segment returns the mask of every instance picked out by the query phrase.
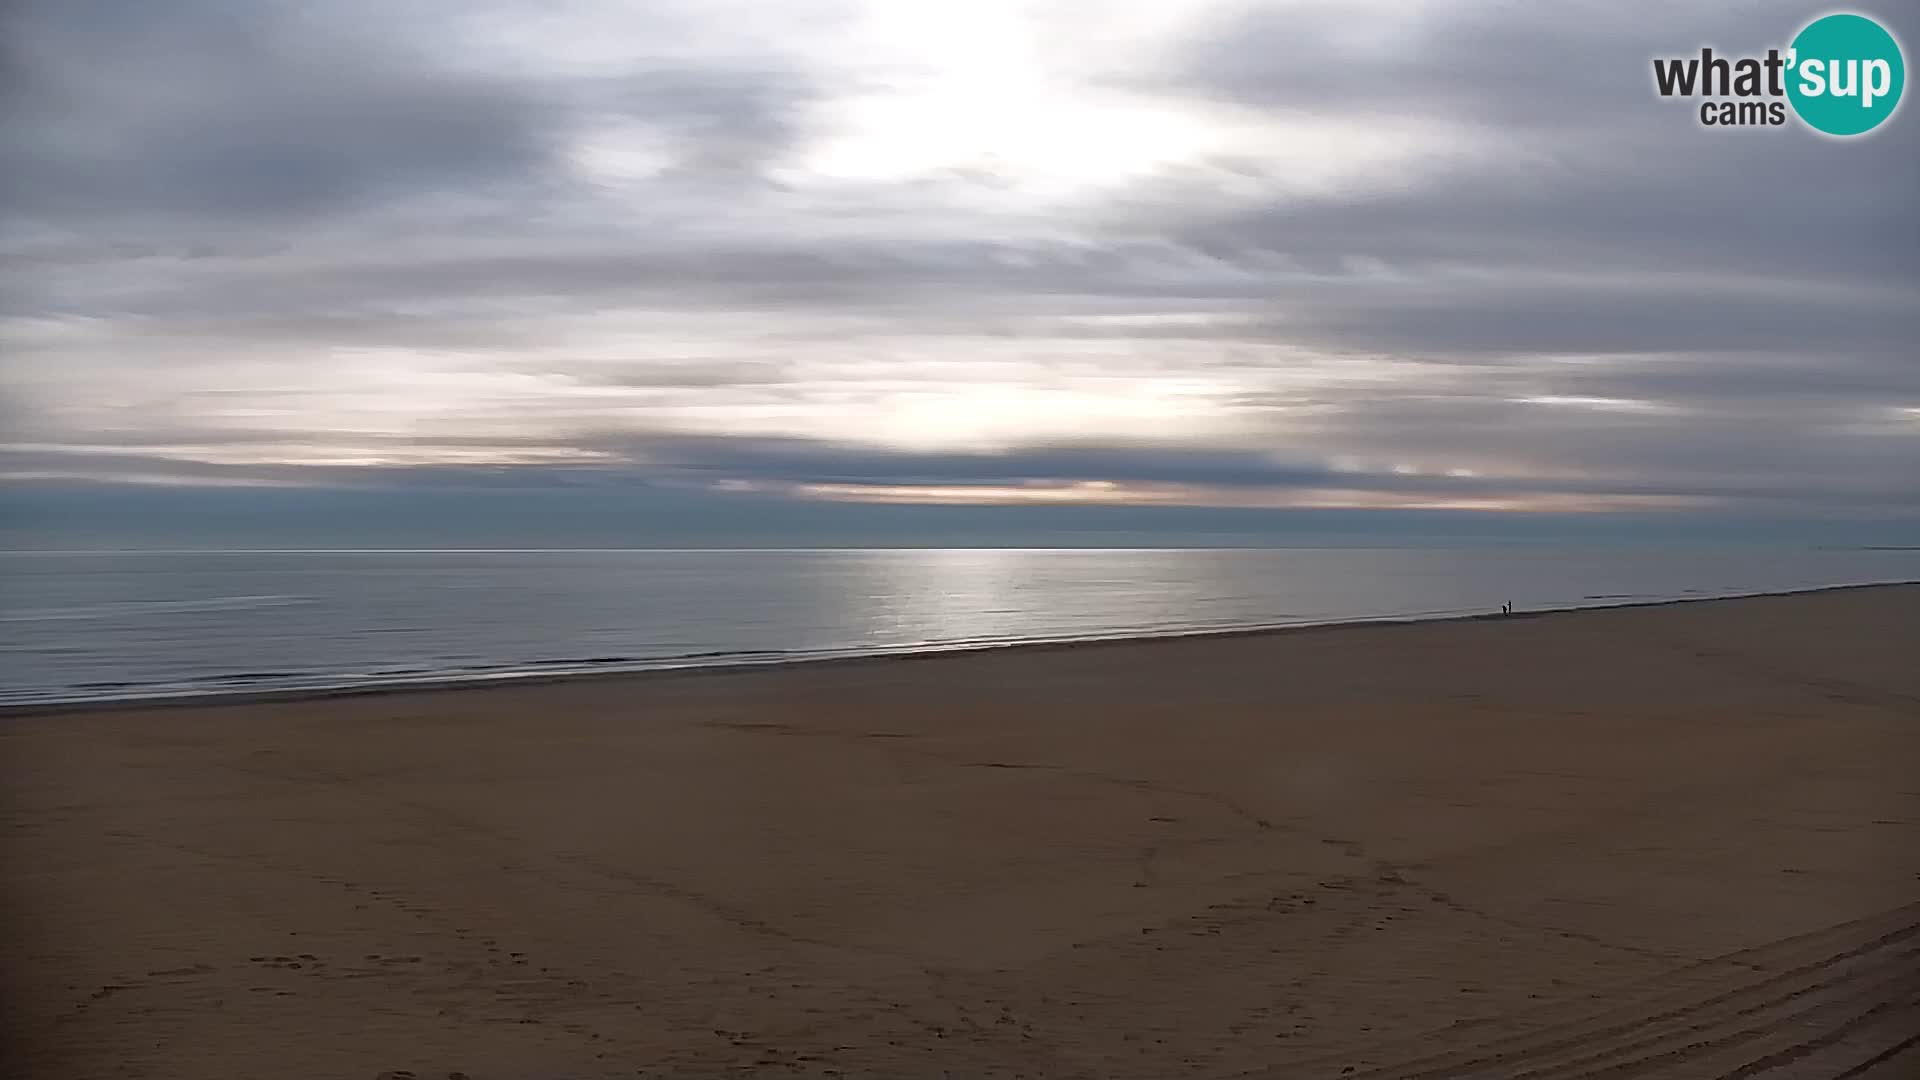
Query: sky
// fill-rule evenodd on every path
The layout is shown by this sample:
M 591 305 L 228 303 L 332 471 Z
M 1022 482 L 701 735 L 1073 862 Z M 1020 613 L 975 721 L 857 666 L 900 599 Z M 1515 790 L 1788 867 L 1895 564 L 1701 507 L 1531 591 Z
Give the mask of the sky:
M 1835 141 L 1798 127 L 1716 131 L 1652 89 L 1651 57 L 1778 47 L 1823 7 L 1717 4 L 932 0 L 328 0 L 14 0 L 0 15 L 0 485 L 0 539 L 37 544 L 57 532 L 373 537 L 382 531 L 507 542 L 779 541 L 786 536 L 1279 535 L 1315 524 L 1410 534 L 1686 533 L 1920 540 L 1920 135 L 1910 106 L 1869 137 Z M 1904 2 L 1878 12 L 1911 43 L 1920 21 Z

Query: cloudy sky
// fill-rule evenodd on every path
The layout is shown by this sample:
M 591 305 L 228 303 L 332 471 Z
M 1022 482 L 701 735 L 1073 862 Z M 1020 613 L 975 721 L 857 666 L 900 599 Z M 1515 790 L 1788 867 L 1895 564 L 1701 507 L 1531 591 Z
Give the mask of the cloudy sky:
M 325 0 L 14 0 L 0 17 L 0 256 L 0 473 L 15 490 L 130 491 L 145 508 L 218 490 L 461 492 L 499 507 L 560 490 L 695 499 L 768 513 L 836 506 L 1119 507 L 1168 515 L 1250 508 L 1310 511 L 1914 522 L 1920 508 L 1920 130 L 1909 106 L 1874 136 L 1839 142 L 1801 129 L 1705 130 L 1691 105 L 1652 94 L 1650 57 L 1782 46 L 1819 6 L 1726 4 L 934 0 Z

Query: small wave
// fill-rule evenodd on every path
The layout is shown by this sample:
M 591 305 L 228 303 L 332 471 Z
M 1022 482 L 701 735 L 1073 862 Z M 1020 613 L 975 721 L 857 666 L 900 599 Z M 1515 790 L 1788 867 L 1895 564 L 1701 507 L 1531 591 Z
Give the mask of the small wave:
M 159 616 L 187 613 L 229 611 L 275 607 L 313 602 L 311 597 L 286 595 L 245 595 L 173 601 L 140 601 L 78 606 L 21 609 L 0 614 L 0 622 L 31 622 Z
M 775 656 L 788 655 L 790 650 L 764 649 L 723 649 L 675 654 L 654 658 L 660 660 L 699 660 Z
M 803 650 L 753 649 L 723 649 L 717 650 L 647 655 L 614 655 L 503 660 L 495 663 L 460 665 L 450 670 L 484 672 L 535 672 L 559 669 L 575 669 L 617 667 L 633 667 L 761 658 L 774 658 L 804 654 Z

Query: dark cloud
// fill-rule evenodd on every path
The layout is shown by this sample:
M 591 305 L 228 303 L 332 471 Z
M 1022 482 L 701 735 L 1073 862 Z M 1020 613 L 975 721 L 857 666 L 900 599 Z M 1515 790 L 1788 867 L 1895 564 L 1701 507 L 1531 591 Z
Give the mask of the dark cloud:
M 1807 483 L 1823 475 L 1844 475 L 1816 495 L 1853 503 L 1886 493 L 1886 465 L 1853 440 L 1790 438 L 1735 417 L 1627 418 L 1521 402 L 1419 400 L 1374 403 L 1342 419 L 1346 437 L 1326 440 L 1334 447 L 1348 441 L 1371 449 L 1374 460 L 1337 466 L 1314 456 L 1314 438 L 1277 453 L 1206 446 L 1081 443 L 1024 446 L 996 452 L 915 452 L 805 439 L 620 432 L 582 437 L 575 443 L 605 455 L 594 464 L 401 467 L 259 466 L 206 463 L 190 456 L 204 451 L 132 438 L 109 440 L 80 457 L 60 452 L 13 453 L 4 460 L 12 470 L 69 473 L 77 466 L 179 477 L 330 484 L 533 487 L 621 484 L 710 486 L 731 479 L 779 489 L 818 485 L 862 487 L 1009 487 L 1104 482 L 1125 486 L 1281 492 L 1323 490 L 1482 496 L 1553 494 L 1769 499 L 1808 496 Z M 1530 471 L 1506 477 L 1395 471 L 1390 454 L 1434 452 L 1433 428 L 1464 432 L 1477 424 L 1501 433 L 1489 438 L 1439 441 L 1439 447 L 1526 462 Z M 202 432 L 201 445 L 244 447 L 266 441 L 256 433 Z M 1673 435 L 1662 428 L 1683 429 L 1694 450 L 1679 462 L 1663 449 Z M 489 442 L 504 449 L 552 449 L 551 442 L 506 439 Z M 408 447 L 471 445 L 444 437 L 403 440 Z M 1913 505 L 1920 492 L 1894 500 Z M 1920 465 L 1910 451 L 1905 464 Z
M 1568 280 L 1549 284 L 1520 280 L 1492 285 L 1433 284 L 1401 289 L 1352 289 L 1347 296 L 1307 308 L 1293 321 L 1280 324 L 1279 332 L 1333 346 L 1429 354 L 1613 354 L 1799 350 L 1845 354 L 1920 338 L 1920 311 L 1903 292 L 1866 286 L 1850 292 L 1815 283 L 1805 291 L 1751 286 L 1695 275 L 1673 281 L 1651 275 L 1642 281 Z
M 1034 482 L 1108 481 L 1133 483 L 1286 487 L 1324 486 L 1340 478 L 1333 470 L 1316 463 L 1286 463 L 1254 451 L 1183 446 L 1103 445 L 1098 444 L 1030 446 L 999 453 L 945 453 L 886 451 L 860 445 L 796 439 L 609 434 L 593 438 L 587 444 L 613 450 L 666 472 L 704 477 L 778 481 L 799 484 L 934 485 L 949 484 L 1012 485 Z
M 1599 0 L 1574 0 L 1549 6 L 1499 2 L 1438 5 L 1371 16 L 1338 2 L 1236 5 L 1181 45 L 1161 78 L 1175 90 L 1271 108 L 1359 116 L 1422 116 L 1443 120 L 1478 119 L 1513 136 L 1576 131 L 1604 136 L 1634 126 L 1649 103 L 1651 56 L 1681 54 L 1709 44 L 1726 53 L 1782 45 L 1808 16 L 1805 7 L 1790 0 L 1759 0 L 1742 4 L 1736 19 L 1719 5 L 1670 5 L 1656 16 Z
M 403 42 L 404 18 L 388 22 L 355 5 L 298 5 L 272 0 L 243 4 L 204 0 L 158 5 L 108 0 L 25 0 L 10 6 L 5 29 L 11 85 L 0 108 L 0 134 L 11 149 L 0 199 L 12 216 L 69 223 L 77 218 L 214 223 L 300 219 L 380 200 L 412 199 L 453 191 L 511 191 L 547 183 L 560 114 L 528 86 L 435 63 L 431 42 Z
M 791 366 L 773 361 L 691 357 L 681 357 L 667 362 L 655 361 L 631 364 L 610 363 L 597 368 L 585 368 L 575 365 L 554 374 L 583 385 L 645 390 L 690 390 L 725 388 L 769 388 L 786 386 L 797 380 Z
M 1895 406 L 1920 402 L 1920 366 L 1908 352 L 1895 350 L 1879 355 L 1852 356 L 1828 352 L 1794 355 L 1742 352 L 1647 357 L 1631 362 L 1615 359 L 1604 365 L 1566 368 L 1544 383 L 1566 394 L 1614 398 L 1642 398 L 1706 409 L 1718 408 L 1750 416 L 1791 414 L 1810 409 L 1856 410 L 1863 404 L 1882 403 Z
M 1127 491 L 1187 492 L 1194 505 L 1232 505 L 1243 498 L 1324 494 L 1401 496 L 1433 501 L 1468 499 L 1520 501 L 1541 497 L 1627 503 L 1665 500 L 1677 506 L 1868 512 L 1897 518 L 1920 514 L 1920 493 L 1887 489 L 1882 479 L 1853 473 L 1838 483 L 1810 485 L 1809 479 L 1859 463 L 1846 446 L 1804 447 L 1793 453 L 1777 452 L 1749 428 L 1713 427 L 1704 433 L 1710 452 L 1677 469 L 1668 457 L 1635 453 L 1629 428 L 1554 422 L 1518 423 L 1515 441 L 1554 439 L 1561 464 L 1584 464 L 1598 475 L 1481 477 L 1278 463 L 1254 454 L 1174 447 L 1106 446 L 1037 447 L 992 454 L 921 454 L 797 440 L 656 438 L 648 441 L 650 460 L 589 465 L 286 466 L 217 463 L 173 456 L 163 447 L 143 453 L 0 452 L 0 465 L 16 476 L 62 479 L 101 477 L 122 481 L 228 485 L 272 485 L 397 490 L 534 491 L 568 489 L 724 491 L 726 481 L 747 481 L 760 497 L 785 497 L 831 487 L 836 499 L 909 488 L 923 496 L 980 489 L 1049 488 L 1100 481 Z M 1780 472 L 1760 475 L 1751 468 L 1756 447 Z
M 1395 21 L 1364 22 L 1340 6 L 1241 9 L 1182 48 L 1159 84 L 1168 92 L 1212 97 L 1258 108 L 1339 118 L 1361 128 L 1386 119 L 1444 125 L 1458 132 L 1461 152 L 1396 181 L 1206 214 L 1169 208 L 1169 228 L 1184 242 L 1231 256 L 1266 251 L 1321 265 L 1356 256 L 1427 267 L 1469 267 L 1485 272 L 1629 270 L 1650 274 L 1711 273 L 1756 279 L 1915 284 L 1920 276 L 1920 137 L 1911 123 L 1842 146 L 1798 130 L 1716 131 L 1700 127 L 1688 102 L 1659 100 L 1652 91 L 1651 60 L 1712 46 L 1734 55 L 1782 45 L 1809 16 L 1803 4 L 1764 3 L 1739 8 L 1668 6 L 1656 17 L 1608 4 L 1447 6 Z
M 749 68 L 669 68 L 644 71 L 592 84 L 588 99 L 601 108 L 652 127 L 671 139 L 679 152 L 670 179 L 709 184 L 758 175 L 805 136 L 807 113 L 820 89 L 797 72 L 777 66 L 763 65 Z
M 600 464 L 400 467 L 251 465 L 204 461 L 191 455 L 202 452 L 133 438 L 80 452 L 0 450 L 0 469 L 18 475 L 56 477 L 103 475 L 125 479 L 366 487 L 501 488 L 652 486 L 710 488 L 729 480 L 747 481 L 779 492 L 823 485 L 880 489 L 895 487 L 1012 487 L 1102 482 L 1132 487 L 1221 488 L 1281 492 L 1322 490 L 1473 495 L 1536 493 L 1539 485 L 1461 477 L 1409 475 L 1279 460 L 1248 450 L 1101 444 L 1038 446 L 993 453 L 913 453 L 811 440 L 657 434 L 597 437 L 590 444 L 619 453 L 619 459 Z M 260 443 L 259 436 L 207 433 L 212 443 L 228 448 Z M 1676 490 L 1633 488 L 1627 494 L 1677 494 Z M 1589 485 L 1572 484 L 1565 489 L 1603 493 Z M 430 445 L 434 440 L 408 440 L 410 446 Z
M 1471 167 L 1441 167 L 1417 183 L 1310 198 L 1291 197 L 1262 206 L 1178 216 L 1167 225 L 1180 240 L 1228 257 L 1271 251 L 1319 265 L 1356 256 L 1427 268 L 1474 267 L 1522 272 L 1545 270 L 1630 270 L 1648 273 L 1699 272 L 1809 279 L 1912 282 L 1920 273 L 1920 212 L 1907 194 L 1920 184 L 1920 157 L 1910 131 L 1893 131 L 1862 146 L 1840 148 L 1795 131 L 1712 136 L 1686 116 L 1665 116 L 1649 94 L 1644 125 L 1671 124 L 1674 130 L 1639 146 L 1586 144 L 1578 128 L 1556 133 L 1568 161 L 1539 161 L 1517 146 L 1510 157 Z
M 354 2 L 318 5 L 279 0 L 194 0 L 158 5 L 122 0 L 21 0 L 5 15 L 7 90 L 0 102 L 0 138 L 12 151 L 0 185 L 0 207 L 21 220 L 70 226 L 102 220 L 201 229 L 200 251 L 229 242 L 217 228 L 292 222 L 423 200 L 491 200 L 523 215 L 547 203 L 584 197 L 564 154 L 581 126 L 615 117 L 655 130 L 668 143 L 677 168 L 710 182 L 725 172 L 752 174 L 789 144 L 809 89 L 793 71 L 757 66 L 693 70 L 665 65 L 609 78 L 496 73 L 468 61 L 459 46 L 457 9 L 400 11 Z
M 1920 473 L 1920 430 L 1885 406 L 1864 407 L 1856 400 L 1756 407 L 1730 395 L 1698 396 L 1681 404 L 1663 400 L 1584 398 L 1579 373 L 1563 381 L 1536 372 L 1523 381 L 1494 377 L 1445 395 L 1354 397 L 1306 437 L 1333 453 L 1364 453 L 1378 459 L 1440 460 L 1502 471 L 1550 489 L 1688 494 L 1729 498 L 1796 498 L 1809 505 L 1842 502 L 1868 507 L 1915 506 L 1920 495 L 1910 478 Z M 1633 381 L 1621 389 L 1645 394 L 1648 385 Z

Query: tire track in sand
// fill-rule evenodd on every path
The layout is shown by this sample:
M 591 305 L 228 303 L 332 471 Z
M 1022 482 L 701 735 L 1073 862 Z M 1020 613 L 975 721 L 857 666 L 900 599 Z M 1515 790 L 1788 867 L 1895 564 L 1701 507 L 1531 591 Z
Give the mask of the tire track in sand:
M 1349 1080 L 1657 1080 L 1712 1077 L 1734 1080 L 1796 1076 L 1872 1076 L 1876 1067 L 1912 1051 L 1920 1023 L 1920 902 L 1683 966 L 1675 971 L 1551 1006 L 1433 1032 L 1402 1045 L 1415 1053 L 1371 1068 L 1354 1069 L 1354 1053 L 1248 1074 L 1270 1078 L 1324 1075 Z M 1812 1063 L 1821 1062 L 1817 1073 L 1793 1072 Z

